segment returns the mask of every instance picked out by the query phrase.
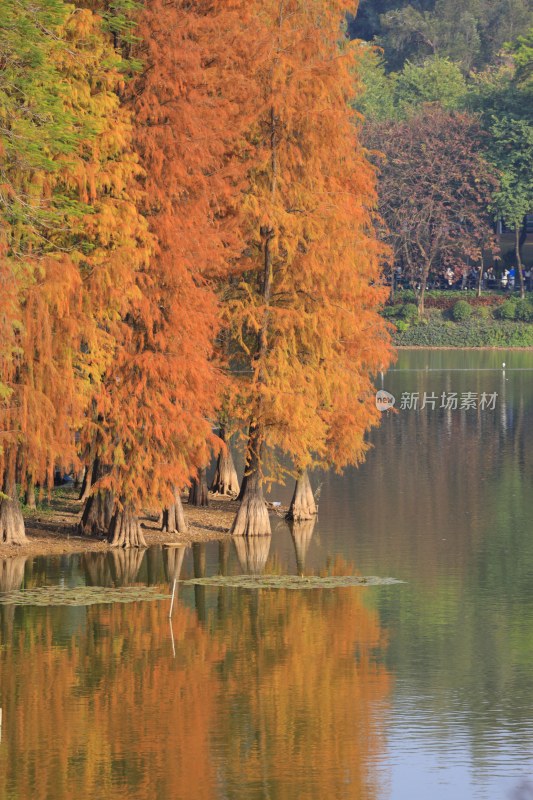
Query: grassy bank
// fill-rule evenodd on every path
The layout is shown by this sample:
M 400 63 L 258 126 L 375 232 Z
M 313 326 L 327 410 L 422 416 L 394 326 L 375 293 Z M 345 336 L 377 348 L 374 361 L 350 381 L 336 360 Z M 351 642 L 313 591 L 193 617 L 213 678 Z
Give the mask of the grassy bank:
M 423 317 L 419 316 L 413 292 L 401 292 L 393 305 L 388 305 L 384 310 L 383 315 L 395 325 L 394 342 L 397 346 L 410 347 L 496 347 L 504 348 L 521 347 L 533 347 L 533 300 L 491 293 L 477 297 L 471 292 L 429 292 L 426 302 L 426 311 Z

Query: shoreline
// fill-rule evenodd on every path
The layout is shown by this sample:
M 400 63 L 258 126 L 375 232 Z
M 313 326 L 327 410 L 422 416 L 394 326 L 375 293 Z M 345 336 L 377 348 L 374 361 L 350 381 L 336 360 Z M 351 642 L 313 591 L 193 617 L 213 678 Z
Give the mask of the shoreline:
M 416 351 L 420 350 L 443 351 L 516 351 L 533 351 L 533 346 L 491 346 L 487 345 L 479 346 L 452 346 L 454 345 L 442 346 L 414 345 L 394 345 L 394 350 L 411 350 Z
M 105 539 L 77 534 L 76 527 L 81 515 L 83 503 L 76 499 L 77 492 L 70 492 L 63 487 L 60 494 L 52 493 L 51 502 L 35 510 L 23 509 L 27 540 L 27 544 L 19 545 L 0 544 L 0 559 L 7 559 L 17 557 L 33 557 L 95 552 L 110 552 L 116 550 Z M 230 536 L 231 526 L 239 505 L 229 498 L 221 498 L 210 494 L 208 508 L 190 506 L 184 501 L 184 509 L 189 529 L 186 534 L 171 534 L 160 531 L 158 519 L 145 513 L 140 516 L 140 520 L 147 547 L 155 545 L 186 546 L 196 542 L 218 541 Z

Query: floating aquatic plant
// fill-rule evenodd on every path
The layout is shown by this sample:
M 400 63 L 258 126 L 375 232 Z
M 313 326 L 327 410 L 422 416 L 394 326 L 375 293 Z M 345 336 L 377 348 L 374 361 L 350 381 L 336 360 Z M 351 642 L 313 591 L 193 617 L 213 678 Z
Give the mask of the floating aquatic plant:
M 84 606 L 108 603 L 127 603 L 141 601 L 168 600 L 170 596 L 153 587 L 141 586 L 120 587 L 82 586 L 70 588 L 59 586 L 45 586 L 21 591 L 12 591 L 0 594 L 0 605 L 47 606 Z
M 219 575 L 210 577 L 196 578 L 180 581 L 181 585 L 198 585 L 219 587 L 253 589 L 320 589 L 362 586 L 371 586 L 397 584 L 403 582 L 392 578 L 349 576 L 323 576 L 271 575 L 253 575 L 223 576 Z

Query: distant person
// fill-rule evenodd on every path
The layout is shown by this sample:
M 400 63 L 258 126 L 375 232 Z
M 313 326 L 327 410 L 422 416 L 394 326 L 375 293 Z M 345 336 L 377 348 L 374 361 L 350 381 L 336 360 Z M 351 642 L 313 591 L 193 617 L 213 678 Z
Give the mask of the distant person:
M 492 267 L 491 265 L 487 270 L 487 288 L 490 289 L 494 289 L 496 286 L 496 276 L 493 265 Z
M 516 275 L 516 271 L 514 267 L 512 267 L 508 274 L 509 288 L 511 292 L 513 292 L 515 287 Z
M 504 291 L 507 290 L 508 286 L 508 278 L 509 272 L 506 268 L 504 270 L 501 277 L 501 287 Z
M 455 277 L 454 271 L 449 266 L 445 272 L 445 276 L 448 286 L 449 289 L 452 289 Z

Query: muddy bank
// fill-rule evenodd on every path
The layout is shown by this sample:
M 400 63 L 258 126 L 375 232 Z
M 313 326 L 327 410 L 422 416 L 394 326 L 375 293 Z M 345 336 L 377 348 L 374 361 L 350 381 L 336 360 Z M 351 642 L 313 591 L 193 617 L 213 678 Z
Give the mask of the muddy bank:
M 61 488 L 54 490 L 50 503 L 43 503 L 35 510 L 23 509 L 26 528 L 27 544 L 20 546 L 0 544 L 0 558 L 21 555 L 31 556 L 103 551 L 112 549 L 106 540 L 77 534 L 77 524 L 81 516 L 82 504 L 77 498 L 77 491 Z M 184 507 L 189 529 L 187 534 L 170 534 L 161 532 L 159 522 L 155 514 L 141 514 L 141 526 L 148 546 L 155 544 L 200 542 L 221 539 L 228 536 L 238 505 L 236 501 L 211 497 L 209 508 L 198 508 L 188 505 L 184 497 Z

